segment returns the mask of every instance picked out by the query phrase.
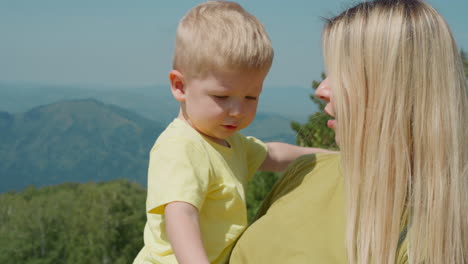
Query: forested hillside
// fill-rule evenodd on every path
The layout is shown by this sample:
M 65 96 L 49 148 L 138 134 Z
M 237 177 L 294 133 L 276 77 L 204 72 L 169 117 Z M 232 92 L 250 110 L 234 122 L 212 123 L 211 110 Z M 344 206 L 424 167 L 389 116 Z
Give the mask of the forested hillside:
M 37 189 L 32 187 L 18 193 L 12 192 L 0 195 L 0 263 L 5 264 L 58 264 L 62 263 L 85 264 L 101 263 L 106 264 L 127 264 L 132 263 L 133 259 L 143 244 L 143 229 L 146 218 L 144 213 L 146 192 L 142 187 L 124 180 L 103 183 L 65 184 Z
M 141 184 L 146 183 L 146 177 L 148 153 L 154 141 L 163 129 L 162 125 L 121 108 L 111 105 L 107 105 L 92 99 L 82 100 L 64 101 L 44 106 L 34 108 L 24 113 L 12 114 L 4 112 L 0 114 L 0 177 L 2 181 L 0 192 L 12 190 L 19 190 L 29 185 L 41 186 L 69 182 L 103 181 L 121 178 L 126 178 Z

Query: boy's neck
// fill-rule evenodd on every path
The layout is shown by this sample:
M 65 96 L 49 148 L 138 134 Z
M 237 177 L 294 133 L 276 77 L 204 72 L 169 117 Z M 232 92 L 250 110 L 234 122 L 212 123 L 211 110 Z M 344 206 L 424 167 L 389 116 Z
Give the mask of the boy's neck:
M 192 125 L 190 121 L 186 119 L 182 113 L 182 111 L 181 110 L 177 118 L 191 127 L 198 133 L 208 140 L 220 145 L 230 148 L 231 147 L 228 141 L 224 139 L 220 139 L 211 137 L 204 134 L 199 131 Z

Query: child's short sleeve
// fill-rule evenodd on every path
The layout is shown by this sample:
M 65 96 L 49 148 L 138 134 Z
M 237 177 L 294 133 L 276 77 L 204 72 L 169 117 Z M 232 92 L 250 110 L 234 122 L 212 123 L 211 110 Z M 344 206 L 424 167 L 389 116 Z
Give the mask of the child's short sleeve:
M 167 141 L 157 145 L 151 150 L 149 163 L 148 178 L 147 211 L 150 213 L 163 214 L 165 205 L 171 202 L 179 201 L 189 203 L 200 209 L 204 201 L 210 181 L 210 169 L 208 158 L 200 149 L 200 148 L 189 142 L 180 142 L 175 141 Z
M 248 136 L 244 138 L 244 139 L 246 154 L 248 170 L 249 180 L 251 179 L 251 178 L 263 163 L 266 157 L 268 149 L 265 143 L 254 137 Z

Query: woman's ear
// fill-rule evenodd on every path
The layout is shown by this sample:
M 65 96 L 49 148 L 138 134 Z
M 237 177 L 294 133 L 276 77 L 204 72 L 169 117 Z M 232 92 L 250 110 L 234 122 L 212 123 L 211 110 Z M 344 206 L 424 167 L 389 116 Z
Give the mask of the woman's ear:
M 182 102 L 185 100 L 185 82 L 184 77 L 182 73 L 176 70 L 171 70 L 169 74 L 170 83 L 171 87 L 171 91 L 174 97 L 177 101 Z

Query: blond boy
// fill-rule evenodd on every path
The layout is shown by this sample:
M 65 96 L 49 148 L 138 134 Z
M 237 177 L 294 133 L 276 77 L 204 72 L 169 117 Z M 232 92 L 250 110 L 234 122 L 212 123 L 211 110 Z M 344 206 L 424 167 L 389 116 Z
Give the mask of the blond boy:
M 277 142 L 265 143 L 252 137 L 245 137 L 237 132 L 248 126 L 254 119 L 263 83 L 272 63 L 273 51 L 270 41 L 261 23 L 238 4 L 225 1 L 208 1 L 193 7 L 180 21 L 177 33 L 173 68 L 169 75 L 171 90 L 175 99 L 180 102 L 179 115 L 159 137 L 151 150 L 148 175 L 147 220 L 144 233 L 145 245 L 133 263 L 225 263 L 233 245 L 247 225 L 245 198 L 245 189 L 247 182 L 257 170 L 282 171 L 291 161 L 304 154 L 321 151 L 317 149 L 305 148 Z

